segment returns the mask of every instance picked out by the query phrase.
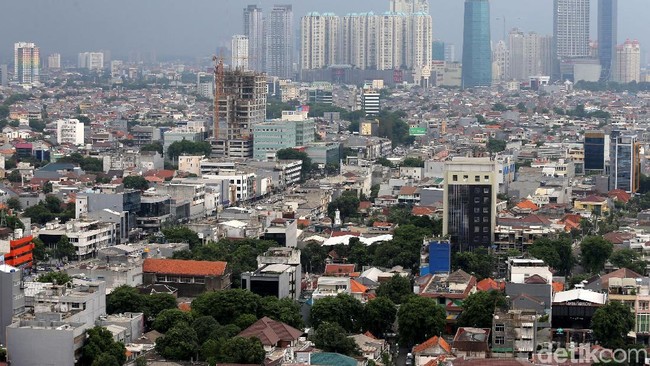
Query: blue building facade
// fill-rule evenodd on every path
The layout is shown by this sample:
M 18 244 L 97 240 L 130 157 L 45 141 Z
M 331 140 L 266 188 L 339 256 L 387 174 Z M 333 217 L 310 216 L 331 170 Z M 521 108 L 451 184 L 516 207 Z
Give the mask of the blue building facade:
M 601 80 L 606 81 L 610 79 L 612 67 L 612 63 L 617 43 L 617 14 L 618 0 L 599 0 L 598 5 L 598 54 L 601 66 Z
M 490 21 L 489 0 L 465 0 L 464 19 L 463 47 L 462 66 L 462 87 L 467 88 L 481 86 L 490 86 L 492 82 L 492 57 L 490 40 Z

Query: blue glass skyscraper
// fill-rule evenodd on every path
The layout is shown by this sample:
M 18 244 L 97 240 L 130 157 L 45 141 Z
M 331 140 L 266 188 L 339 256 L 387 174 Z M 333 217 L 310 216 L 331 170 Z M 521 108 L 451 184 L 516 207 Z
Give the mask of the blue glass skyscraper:
M 601 80 L 606 81 L 610 79 L 611 72 L 613 65 L 613 60 L 617 43 L 617 4 L 618 0 L 599 0 L 598 5 L 598 52 L 601 68 Z
M 482 86 L 490 86 L 492 81 L 492 57 L 490 39 L 490 23 L 489 0 L 465 0 L 464 19 L 463 49 L 462 64 L 462 84 L 463 88 Z

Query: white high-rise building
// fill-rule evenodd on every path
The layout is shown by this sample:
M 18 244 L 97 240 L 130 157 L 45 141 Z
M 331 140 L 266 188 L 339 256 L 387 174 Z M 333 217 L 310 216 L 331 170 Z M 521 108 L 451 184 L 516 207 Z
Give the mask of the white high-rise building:
M 247 36 L 243 35 L 233 35 L 231 44 L 232 62 L 233 68 L 243 70 L 249 70 L 249 65 L 248 61 L 249 59 L 249 40 Z
M 78 54 L 78 68 L 82 68 L 87 69 L 93 71 L 101 71 L 104 67 L 104 54 L 101 52 L 84 52 Z
M 34 43 L 22 42 L 14 43 L 14 80 L 22 84 L 33 84 L 39 82 L 40 74 L 40 62 L 39 49 Z
M 50 54 L 48 57 L 48 68 L 51 69 L 60 69 L 61 67 L 61 55 L 57 53 L 53 53 L 55 54 Z
M 510 59 L 509 50 L 505 42 L 502 40 L 495 45 L 493 53 L 493 62 L 495 66 L 495 71 L 493 77 L 496 80 L 507 80 L 510 67 L 509 63 Z
M 554 0 L 554 17 L 553 21 L 554 51 L 554 61 L 557 66 L 553 66 L 556 74 L 555 78 L 561 78 L 559 64 L 564 60 L 569 60 L 575 58 L 586 58 L 590 56 L 589 36 L 590 28 L 590 0 Z
M 390 10 L 391 12 L 408 14 L 413 13 L 429 13 L 429 0 L 390 0 Z
M 243 16 L 244 20 L 244 35 L 248 37 L 248 64 L 249 68 L 260 73 L 265 70 L 265 48 L 264 50 L 265 42 L 264 23 L 262 9 L 254 5 L 248 5 L 244 10 Z
M 320 69 L 330 65 L 338 63 L 339 51 L 339 38 L 340 18 L 331 13 L 320 14 L 312 12 L 301 19 L 301 67 L 303 70 L 310 69 Z
M 629 38 L 623 45 L 619 45 L 616 50 L 613 71 L 611 80 L 620 83 L 629 83 L 633 81 L 640 82 L 640 70 L 641 54 L 639 42 L 635 40 L 630 42 Z
M 82 145 L 84 142 L 84 124 L 76 119 L 61 119 L 56 121 L 57 129 L 57 143 L 61 144 Z
M 432 17 L 422 12 L 409 14 L 389 12 L 379 16 L 373 13 L 349 14 L 342 18 L 341 29 L 341 63 L 349 64 L 360 69 L 369 69 L 386 70 L 402 68 L 414 69 L 429 65 L 433 56 Z
M 532 32 L 528 33 L 524 33 L 517 29 L 513 29 L 509 35 L 509 70 L 506 74 L 507 78 L 522 81 L 528 80 L 530 76 L 540 75 L 541 70 L 540 45 L 540 38 L 537 33 Z
M 293 27 L 293 16 L 292 5 L 274 5 L 266 20 L 266 61 L 266 70 L 269 76 L 277 76 L 283 78 L 291 78 L 293 75 L 293 52 L 294 48 Z

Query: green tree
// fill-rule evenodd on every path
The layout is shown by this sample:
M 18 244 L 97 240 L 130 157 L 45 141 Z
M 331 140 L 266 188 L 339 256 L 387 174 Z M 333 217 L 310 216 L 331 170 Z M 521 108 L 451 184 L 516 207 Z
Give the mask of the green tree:
M 85 343 L 82 347 L 81 352 L 80 365 L 97 365 L 94 361 L 99 360 L 103 360 L 99 365 L 123 365 L 126 361 L 126 350 L 123 343 L 114 341 L 112 333 L 103 327 L 97 326 L 87 331 L 87 337 Z M 109 363 L 115 361 L 117 363 Z
M 452 256 L 452 266 L 456 269 L 463 269 L 464 271 L 475 275 L 479 280 L 482 279 L 491 277 L 495 268 L 495 261 L 493 256 L 489 254 L 487 249 L 483 248 L 479 248 L 471 252 L 470 251 L 460 252 L 455 252 Z
M 419 296 L 412 296 L 405 303 L 400 306 L 397 316 L 400 339 L 400 343 L 409 346 L 419 343 L 434 336 L 442 333 L 446 319 L 446 312 L 444 308 L 438 304 L 436 300 Z
M 526 113 L 528 109 L 527 108 L 526 104 L 523 102 L 519 102 L 516 107 L 517 107 L 518 111 L 522 113 Z
M 301 330 L 304 326 L 301 314 L 300 304 L 290 298 L 279 299 L 274 296 L 267 296 L 262 298 L 261 298 L 259 306 L 258 317 L 266 316 L 270 318 L 284 323 Z
M 393 165 L 391 161 L 384 157 L 381 157 L 375 160 L 376 165 L 377 164 L 379 164 L 385 167 L 393 168 Z
M 67 273 L 59 271 L 53 271 L 42 274 L 37 277 L 37 282 L 48 283 L 55 283 L 61 285 L 65 284 L 72 281 L 72 279 Z
M 612 253 L 613 249 L 613 244 L 601 237 L 597 236 L 588 236 L 583 239 L 580 245 L 582 264 L 585 270 L 594 274 L 598 273 L 603 269 L 606 262 Z
M 594 314 L 592 320 L 591 327 L 595 337 L 603 347 L 612 349 L 621 348 L 625 346 L 627 334 L 632 330 L 635 324 L 634 316 L 630 309 L 630 307 L 618 301 L 612 301 L 607 304 L 599 308 Z
M 492 110 L 494 111 L 498 111 L 503 112 L 509 110 L 503 103 L 498 102 L 498 103 L 493 104 Z
M 292 148 L 284 148 L 286 149 L 281 149 L 276 152 L 276 156 L 278 160 L 302 160 L 301 175 L 305 180 L 308 176 L 312 166 L 312 161 L 309 157 L 307 153 L 296 150 Z
M 193 358 L 196 358 L 199 347 L 197 335 L 195 331 L 186 322 L 180 322 L 170 329 L 167 333 L 156 340 L 155 348 L 158 353 L 166 359 L 175 360 L 189 360 Z
M 12 210 L 20 211 L 22 209 L 22 205 L 19 199 L 15 197 L 10 197 L 6 202 L 8 208 Z
M 36 237 L 37 238 L 34 238 L 32 242 L 34 243 L 33 255 L 36 261 L 46 261 L 49 255 L 49 251 L 48 249 L 40 238 Z
M 332 352 L 339 353 L 351 356 L 355 356 L 360 354 L 358 347 L 353 339 L 347 336 L 346 330 L 336 323 L 324 322 L 319 325 L 311 339 L 316 347 L 326 352 Z
M 239 328 L 244 329 L 248 328 L 250 326 L 257 321 L 257 316 L 253 314 L 241 314 L 234 320 L 233 324 L 237 325 Z
M 200 245 L 202 242 L 197 233 L 189 228 L 185 226 L 176 226 L 172 227 L 168 227 L 161 230 L 165 238 L 169 242 L 181 242 L 188 243 L 191 249 L 192 249 Z
M 209 142 L 204 141 L 194 142 L 187 140 L 183 139 L 182 141 L 176 141 L 171 144 L 170 145 L 167 150 L 168 157 L 173 161 L 176 161 L 178 157 L 185 154 L 190 155 L 195 155 L 210 156 L 212 148 Z
M 192 324 L 193 319 L 191 314 L 187 312 L 182 311 L 179 309 L 167 309 L 161 311 L 155 318 L 153 324 L 153 328 L 159 332 L 164 333 L 180 322 L 184 322 L 188 324 Z
M 235 337 L 225 341 L 221 348 L 220 362 L 224 362 L 242 364 L 262 364 L 265 357 L 265 352 L 262 344 L 259 339 L 255 338 Z
M 52 195 L 48 195 L 45 197 L 44 204 L 45 208 L 51 212 L 56 214 L 57 213 L 61 213 L 63 210 L 63 202 L 57 197 Z
M 6 177 L 7 180 L 14 183 L 21 183 L 23 178 L 22 175 L 18 169 L 14 169 L 16 170 L 12 170 Z
M 142 311 L 147 319 L 155 318 L 158 314 L 164 310 L 177 308 L 176 298 L 172 295 L 168 293 L 155 293 L 148 295 L 141 295 L 140 299 L 143 307 Z
M 384 338 L 384 335 L 392 330 L 393 325 L 396 319 L 397 309 L 394 303 L 389 298 L 380 296 L 368 302 L 364 307 L 363 324 L 363 329 L 369 331 L 374 335 L 380 338 Z
M 342 219 L 346 219 L 358 216 L 358 210 L 360 201 L 355 191 L 351 192 L 345 192 L 340 196 L 332 201 L 328 205 L 328 216 L 333 218 L 337 209 L 340 211 L 341 217 Z
M 400 304 L 407 300 L 409 296 L 413 295 L 413 288 L 410 280 L 406 277 L 396 274 L 387 281 L 382 282 L 379 286 L 376 291 L 377 296 L 381 297 L 385 297 L 391 300 L 393 303 Z
M 101 353 L 94 361 L 93 359 L 91 366 L 122 366 L 122 364 L 116 359 L 114 355 L 107 353 Z
M 497 139 L 490 138 L 487 143 L 487 150 L 493 153 L 503 152 L 506 148 L 506 141 Z
M 232 289 L 223 291 L 202 293 L 192 301 L 191 307 L 196 314 L 200 316 L 210 315 L 221 324 L 228 324 L 233 323 L 241 314 L 257 314 L 260 301 L 260 296 L 249 291 L 238 289 Z
M 496 291 L 479 291 L 469 296 L 464 300 L 462 306 L 463 310 L 456 323 L 460 326 L 468 327 L 489 328 L 492 326 L 492 316 L 496 307 L 503 307 L 507 306 L 506 298 L 503 293 Z
M 56 257 L 59 259 L 67 258 L 69 260 L 73 260 L 77 255 L 77 250 L 75 246 L 70 242 L 67 236 L 63 235 L 56 244 L 55 253 Z
M 351 333 L 357 332 L 361 329 L 361 325 L 363 310 L 363 306 L 360 301 L 347 294 L 339 294 L 334 297 L 325 297 L 314 302 L 310 313 L 312 326 L 318 328 L 323 322 L 337 323 L 347 331 Z
M 136 288 L 126 285 L 121 285 L 113 290 L 107 297 L 106 301 L 107 313 L 110 314 L 115 314 L 129 312 L 142 312 L 144 308 L 144 298 L 138 291 Z
M 421 158 L 417 157 L 406 157 L 401 164 L 401 166 L 406 167 L 424 167 L 424 162 Z
M 628 248 L 617 250 L 612 253 L 609 259 L 610 263 L 615 266 L 619 268 L 626 268 L 638 273 L 642 275 L 645 275 L 647 263 L 643 260 L 637 252 L 633 250 Z
M 535 241 L 528 250 L 529 255 L 542 260 L 551 267 L 559 271 L 563 275 L 569 275 L 575 263 L 575 258 L 572 251 L 572 244 L 571 240 L 565 238 L 555 239 L 542 238 Z
M 157 152 L 161 155 L 163 155 L 163 145 L 160 141 L 155 141 L 155 142 L 145 145 L 140 148 L 140 151 L 153 151 Z
M 191 326 L 195 331 L 197 335 L 199 344 L 204 344 L 209 338 L 211 333 L 217 328 L 221 325 L 211 316 L 199 316 L 201 317 L 196 317 Z
M 148 189 L 149 187 L 149 182 L 142 176 L 137 175 L 133 176 L 128 176 L 123 179 L 123 184 L 125 188 L 129 189 L 133 189 L 143 191 Z
M 53 188 L 52 183 L 50 180 L 43 185 L 43 189 L 42 189 L 44 194 L 49 194 L 53 192 Z
M 29 127 L 33 130 L 39 132 L 43 132 L 46 126 L 46 123 L 43 121 L 35 119 L 30 119 L 29 122 Z

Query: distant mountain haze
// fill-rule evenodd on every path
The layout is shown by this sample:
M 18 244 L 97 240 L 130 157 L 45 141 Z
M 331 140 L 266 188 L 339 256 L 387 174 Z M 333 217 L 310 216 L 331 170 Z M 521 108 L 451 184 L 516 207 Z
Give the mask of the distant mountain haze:
M 252 1 L 230 0 L 0 0 L 0 63 L 11 63 L 13 56 L 13 42 L 33 41 L 40 47 L 44 56 L 54 52 L 61 53 L 64 59 L 75 60 L 79 51 L 110 50 L 113 58 L 124 58 L 135 51 L 156 53 L 159 58 L 173 56 L 196 57 L 212 55 L 219 46 L 229 47 L 231 35 L 243 33 L 242 9 L 249 4 L 255 4 L 267 11 L 274 4 L 293 3 L 295 29 L 297 38 L 300 17 L 311 11 L 332 12 L 341 15 L 351 12 L 370 12 L 381 13 L 388 10 L 388 0 L 310 0 L 280 1 L 262 0 Z M 503 33 L 503 16 L 506 20 L 506 32 L 513 27 L 545 34 L 552 34 L 552 0 L 491 0 L 492 40 L 501 40 Z M 430 0 L 430 6 L 434 24 L 434 38 L 455 44 L 458 59 L 462 45 L 463 0 Z M 650 47 L 650 26 L 645 22 L 650 16 L 649 0 L 620 0 L 619 5 L 619 44 L 627 38 L 640 40 L 642 51 Z M 595 38 L 597 0 L 592 0 L 592 38 Z

